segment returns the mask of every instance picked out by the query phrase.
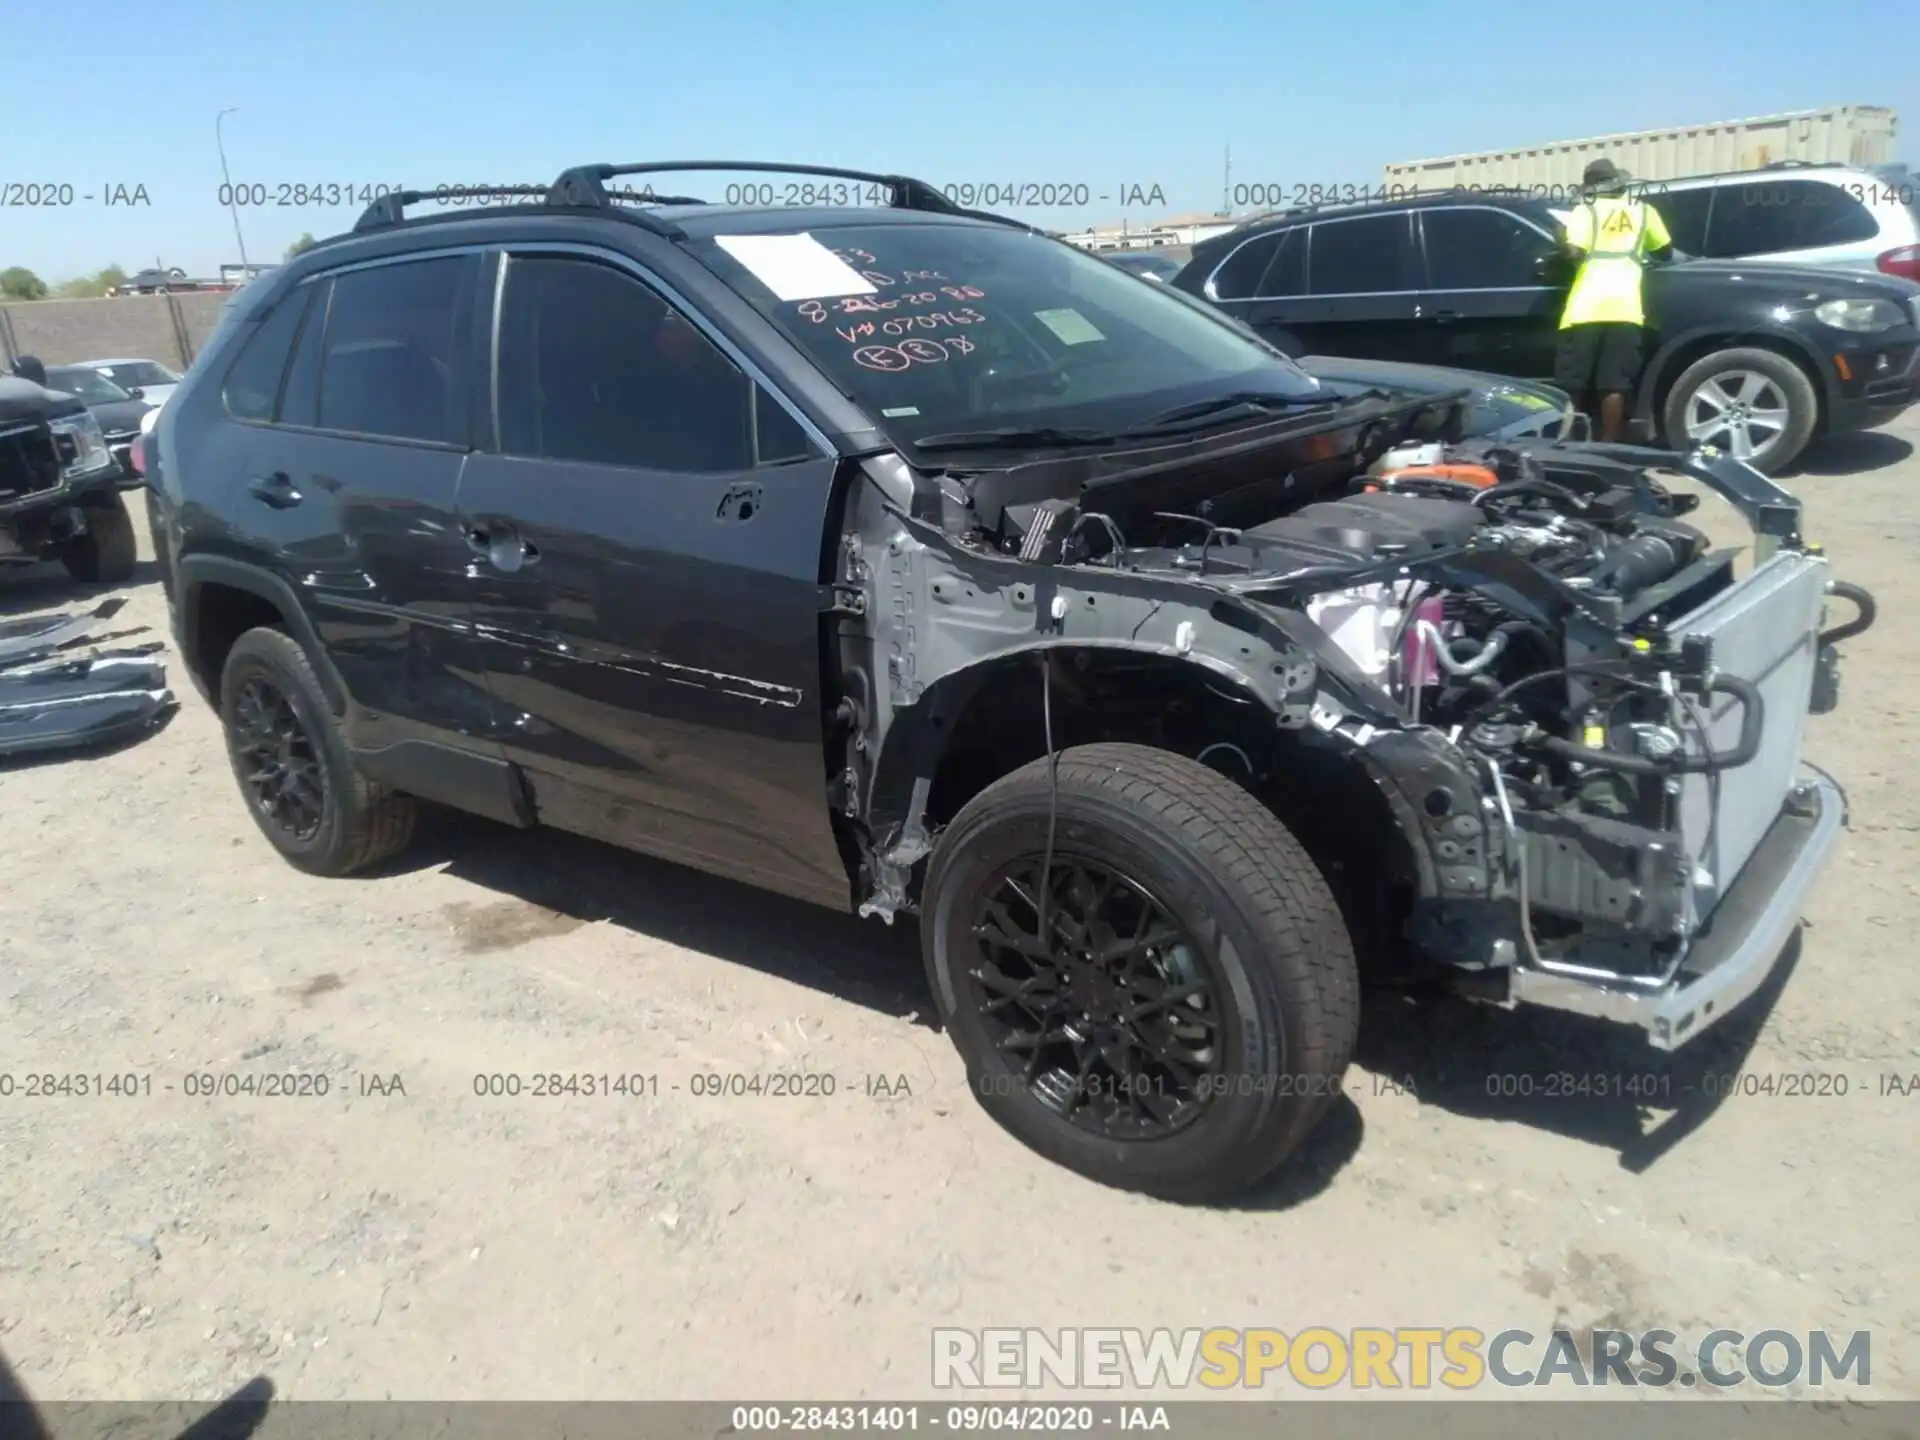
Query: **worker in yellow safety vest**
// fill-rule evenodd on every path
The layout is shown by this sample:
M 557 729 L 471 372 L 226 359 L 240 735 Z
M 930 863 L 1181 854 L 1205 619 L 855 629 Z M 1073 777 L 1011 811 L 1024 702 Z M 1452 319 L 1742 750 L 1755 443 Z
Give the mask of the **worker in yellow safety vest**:
M 1567 220 L 1565 241 L 1580 263 L 1561 316 L 1555 368 L 1556 381 L 1588 415 L 1596 415 L 1602 440 L 1616 443 L 1624 438 L 1628 399 L 1640 372 L 1644 332 L 1643 273 L 1647 260 L 1668 258 L 1673 243 L 1658 209 L 1626 195 L 1627 174 L 1603 158 L 1588 165 L 1583 178 L 1584 197 Z

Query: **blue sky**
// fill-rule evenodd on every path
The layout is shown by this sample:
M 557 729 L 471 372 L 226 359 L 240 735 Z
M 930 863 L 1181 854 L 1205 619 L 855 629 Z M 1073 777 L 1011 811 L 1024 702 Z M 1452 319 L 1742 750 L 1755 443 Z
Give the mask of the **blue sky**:
M 86 6 L 31 7 L 32 55 L 63 60 L 9 67 L 0 182 L 53 181 L 99 197 L 112 185 L 145 186 L 147 207 L 0 208 L 0 267 L 23 263 L 51 282 L 108 265 L 177 264 L 198 275 L 238 257 L 215 145 L 215 112 L 229 105 L 225 141 L 235 181 L 354 185 L 549 181 L 567 163 L 723 156 L 832 163 L 917 174 L 940 183 L 1065 181 L 1117 196 L 1121 184 L 1161 185 L 1171 211 L 1217 207 L 1227 144 L 1237 181 L 1377 183 L 1387 161 L 1832 105 L 1883 104 L 1920 126 L 1920 25 L 1910 0 L 1551 4 L 1488 0 L 1456 8 L 1377 0 L 1298 5 L 1232 0 L 1178 9 L 1123 0 L 1106 3 L 704 0 L 695 5 L 547 0 L 349 0 L 294 6 L 263 0 L 95 0 Z M 324 235 L 351 226 L 354 208 L 243 209 L 249 259 L 275 259 L 302 230 Z M 1119 206 L 1097 202 L 1085 211 L 1017 212 L 1047 225 L 1118 219 Z M 1920 163 L 1920 148 L 1903 136 L 1899 158 Z

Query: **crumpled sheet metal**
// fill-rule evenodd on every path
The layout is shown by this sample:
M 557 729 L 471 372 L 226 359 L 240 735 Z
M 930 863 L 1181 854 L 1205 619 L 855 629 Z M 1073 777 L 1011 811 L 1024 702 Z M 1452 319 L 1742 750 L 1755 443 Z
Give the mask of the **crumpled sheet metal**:
M 95 625 L 114 616 L 125 603 L 116 597 L 84 613 L 67 612 L 0 622 L 0 758 L 101 746 L 136 736 L 156 726 L 176 705 L 157 643 L 115 650 L 76 650 Z

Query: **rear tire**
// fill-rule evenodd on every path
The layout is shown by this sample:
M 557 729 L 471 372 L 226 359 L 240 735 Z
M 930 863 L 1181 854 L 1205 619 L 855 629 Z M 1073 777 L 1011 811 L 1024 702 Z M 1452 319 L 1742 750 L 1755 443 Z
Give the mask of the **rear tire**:
M 1812 381 L 1795 362 L 1769 349 L 1746 347 L 1716 351 L 1691 364 L 1674 382 L 1662 407 L 1662 435 L 1668 447 L 1685 452 L 1706 443 L 1744 460 L 1764 474 L 1777 475 L 1797 460 L 1814 434 L 1820 415 L 1819 399 Z M 1753 447 L 1751 455 L 1738 455 L 1742 438 Z
M 311 663 L 299 644 L 284 631 L 262 627 L 245 631 L 229 651 L 220 679 L 220 711 L 231 764 L 250 813 L 266 838 L 295 867 L 315 875 L 338 877 L 359 871 L 401 852 L 412 837 L 417 811 L 416 802 L 364 777 L 356 770 Z
M 1036 894 L 1050 816 L 1047 761 L 1036 761 L 995 782 L 966 805 L 943 834 L 929 864 L 922 904 L 922 939 L 937 1004 L 982 1106 L 1008 1131 L 1051 1160 L 1103 1183 L 1179 1201 L 1214 1201 L 1240 1194 L 1276 1170 L 1309 1134 L 1339 1093 L 1358 1027 L 1358 980 L 1352 944 L 1330 888 L 1296 839 L 1254 796 L 1217 772 L 1184 756 L 1137 745 L 1099 743 L 1060 753 L 1054 838 L 1057 944 L 1040 960 Z M 1027 943 L 1024 951 L 1000 943 L 1008 935 Z M 1157 1128 L 1137 1118 L 1171 1116 Z
M 64 545 L 59 556 L 72 579 L 85 584 L 120 585 L 133 577 L 138 561 L 136 530 L 126 504 L 118 491 L 88 497 L 80 503 L 86 517 L 86 529 Z

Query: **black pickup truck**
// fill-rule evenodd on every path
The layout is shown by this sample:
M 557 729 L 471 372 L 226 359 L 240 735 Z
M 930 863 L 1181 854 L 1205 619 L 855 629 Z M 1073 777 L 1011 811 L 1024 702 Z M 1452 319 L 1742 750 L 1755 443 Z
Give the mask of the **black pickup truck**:
M 1280 1166 L 1338 1095 L 1359 1022 L 1355 927 L 1392 933 L 1429 972 L 1495 1004 L 1537 1003 L 1613 1017 L 1670 1049 L 1716 1023 L 1771 972 L 1842 822 L 1840 793 L 1800 759 L 1807 714 L 1836 704 L 1837 642 L 1871 623 L 1871 598 L 1834 581 L 1788 493 L 1729 455 L 1464 436 L 1467 393 L 1322 383 L 1223 317 L 1011 220 L 960 208 L 910 177 L 712 161 L 578 169 L 495 203 L 411 216 L 403 192 L 253 286 L 162 412 L 148 456 L 162 569 L 185 662 L 223 721 L 235 779 L 264 836 L 295 866 L 330 876 L 370 867 L 406 845 L 420 798 L 517 826 L 554 825 L 869 917 L 917 913 L 932 992 L 983 1106 L 1035 1149 L 1100 1181 L 1189 1200 L 1237 1193 Z M 693 170 L 776 171 L 799 203 L 747 209 L 609 193 L 615 176 Z M 1727 499 L 1754 527 L 1752 568 L 1708 544 L 1677 475 Z M 1830 625 L 1833 594 L 1861 612 Z
M 80 399 L 16 377 L 0 377 L 0 565 L 58 559 L 75 579 L 88 583 L 116 584 L 131 578 L 137 562 L 135 531 L 119 490 L 124 475 L 97 421 Z

